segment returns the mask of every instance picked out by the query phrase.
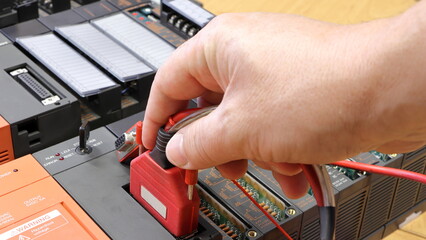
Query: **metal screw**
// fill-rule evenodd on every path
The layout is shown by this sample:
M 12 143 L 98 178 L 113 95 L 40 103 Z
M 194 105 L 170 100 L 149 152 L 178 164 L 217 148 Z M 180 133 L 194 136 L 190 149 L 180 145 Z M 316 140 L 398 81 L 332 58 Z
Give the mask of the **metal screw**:
M 251 230 L 247 232 L 247 234 L 249 237 L 253 237 L 253 238 L 257 236 L 257 232 L 253 230 Z
M 296 214 L 296 210 L 292 208 L 288 208 L 290 209 L 287 209 L 287 214 L 291 215 L 295 215 Z

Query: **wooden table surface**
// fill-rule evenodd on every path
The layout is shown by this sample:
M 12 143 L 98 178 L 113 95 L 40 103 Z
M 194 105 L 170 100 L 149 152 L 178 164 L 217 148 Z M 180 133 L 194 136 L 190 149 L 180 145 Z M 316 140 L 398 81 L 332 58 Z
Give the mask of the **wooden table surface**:
M 404 11 L 417 2 L 414 0 L 263 0 L 198 0 L 203 3 L 205 8 L 217 15 L 222 13 L 233 12 L 274 12 L 294 14 L 300 15 L 324 21 L 342 24 L 353 24 L 396 15 Z M 426 240 L 426 213 L 423 214 L 405 226 L 401 229 L 396 231 L 383 240 Z
M 356 23 L 392 16 L 402 12 L 414 4 L 416 0 L 263 0 L 198 0 L 203 3 L 205 8 L 217 15 L 222 13 L 231 12 L 274 12 L 296 14 L 320 20 L 337 23 L 344 24 Z

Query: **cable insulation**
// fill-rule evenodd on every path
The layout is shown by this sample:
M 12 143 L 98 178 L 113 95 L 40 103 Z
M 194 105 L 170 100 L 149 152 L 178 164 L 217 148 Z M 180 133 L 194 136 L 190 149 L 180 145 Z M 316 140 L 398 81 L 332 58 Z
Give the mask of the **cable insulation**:
M 335 238 L 335 233 L 336 221 L 335 216 L 336 218 L 336 212 L 335 207 L 329 206 L 325 206 L 327 207 L 319 207 L 320 223 L 320 239 L 323 240 L 334 240 Z
M 320 222 L 320 240 L 335 240 L 335 229 L 336 225 L 335 220 L 335 204 L 334 193 L 331 181 L 327 170 L 324 165 L 306 165 L 302 164 L 300 165 L 313 191 L 314 196 L 317 202 L 319 208 Z
M 308 165 L 302 164 L 300 166 L 302 169 L 311 187 L 316 201 L 318 206 L 320 207 L 324 206 L 324 199 L 321 186 L 320 185 L 317 175 L 312 165 Z
M 374 165 L 344 160 L 336 162 L 330 164 L 342 167 L 349 168 L 357 170 L 389 176 L 407 179 L 419 182 L 425 184 L 426 184 L 426 175 L 414 172 L 401 169 L 397 169 L 388 167 L 385 167 Z

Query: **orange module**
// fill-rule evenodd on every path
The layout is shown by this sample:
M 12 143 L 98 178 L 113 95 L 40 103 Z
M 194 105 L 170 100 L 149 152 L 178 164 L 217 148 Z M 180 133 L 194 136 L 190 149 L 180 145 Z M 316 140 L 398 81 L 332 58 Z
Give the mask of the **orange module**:
M 110 239 L 105 234 L 78 205 L 60 186 L 39 164 L 30 154 L 21 158 L 0 166 L 0 240 L 21 240 L 38 239 L 74 239 L 84 240 L 89 239 Z
M 9 123 L 0 116 L 0 164 L 2 164 L 10 161 L 15 158 L 14 157 L 14 153 L 12 143 L 12 139 L 11 134 L 10 127 Z

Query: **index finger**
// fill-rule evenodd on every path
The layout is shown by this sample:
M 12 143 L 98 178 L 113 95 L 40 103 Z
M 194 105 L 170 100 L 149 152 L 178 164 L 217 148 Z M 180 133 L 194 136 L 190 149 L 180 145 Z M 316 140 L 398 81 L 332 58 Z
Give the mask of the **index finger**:
M 203 44 L 197 35 L 178 48 L 166 62 L 158 71 L 152 86 L 146 110 L 143 128 L 143 143 L 146 148 L 153 149 L 155 145 L 155 141 L 158 129 L 167 121 L 168 117 L 185 108 L 188 100 L 201 96 L 205 91 L 222 91 L 210 73 L 204 51 Z

